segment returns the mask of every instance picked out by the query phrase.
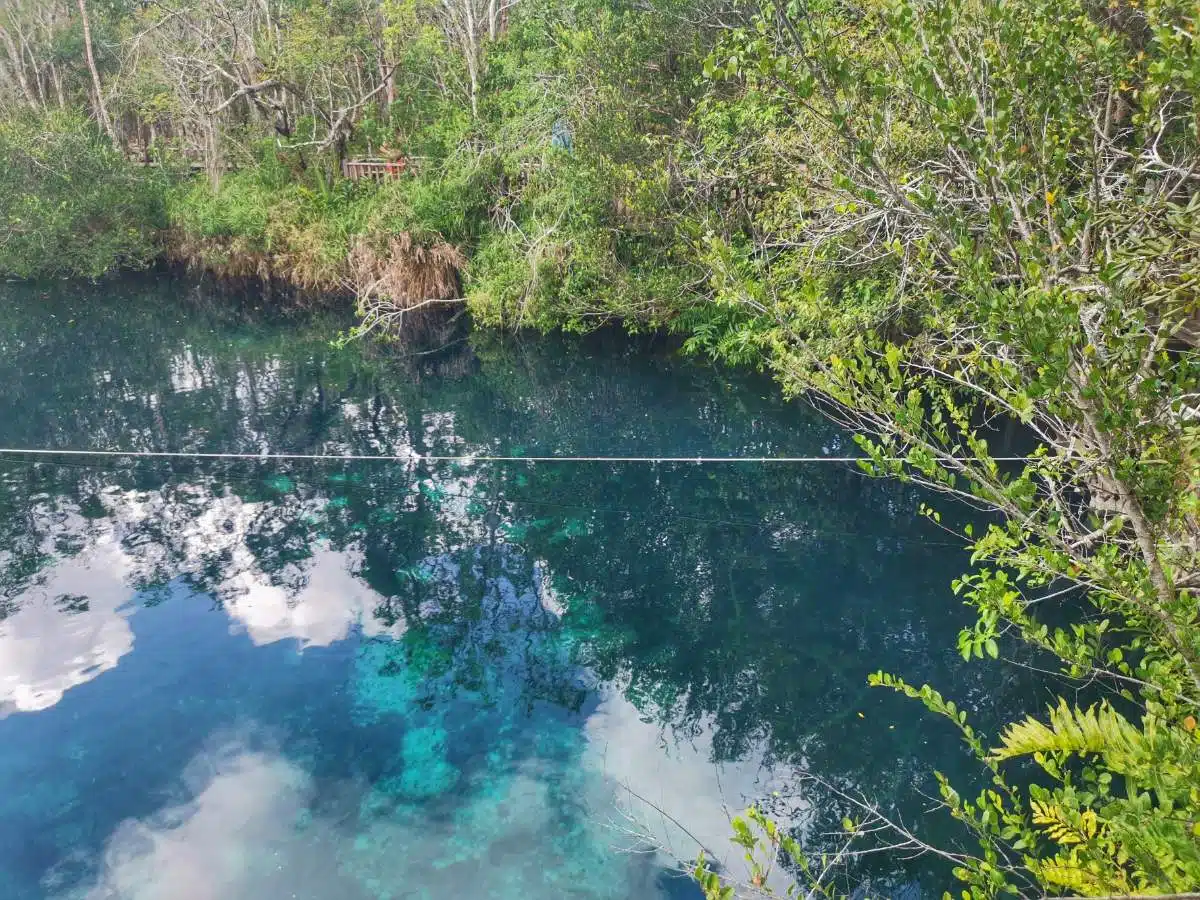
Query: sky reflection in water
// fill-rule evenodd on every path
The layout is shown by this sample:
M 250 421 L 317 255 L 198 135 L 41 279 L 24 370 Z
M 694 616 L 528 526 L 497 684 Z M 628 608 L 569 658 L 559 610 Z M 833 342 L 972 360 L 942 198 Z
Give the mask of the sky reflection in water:
M 0 873 L 5 897 L 91 900 L 463 897 L 694 898 L 656 843 L 690 859 L 701 846 L 735 867 L 726 815 L 755 800 L 766 803 L 812 845 L 846 813 L 835 799 L 795 787 L 805 770 L 916 815 L 932 769 L 963 765 L 952 736 L 913 707 L 865 688 L 865 674 L 882 666 L 914 680 L 931 679 L 980 715 L 1029 698 L 1030 687 L 954 661 L 953 634 L 965 618 L 945 587 L 964 560 L 913 513 L 920 498 L 905 486 L 869 481 L 840 465 L 811 469 L 617 465 L 142 463 L 89 466 L 7 462 L 0 466 Z M 801 407 L 784 408 L 768 384 L 690 365 L 623 343 L 464 344 L 451 353 L 409 364 L 363 346 L 335 352 L 323 341 L 335 324 L 263 322 L 210 307 L 180 306 L 178 283 L 134 283 L 47 298 L 8 288 L 0 331 L 0 442 L 8 445 L 340 453 L 526 453 L 798 454 L 845 452 L 845 438 Z M 932 888 L 944 874 L 917 864 L 900 871 L 861 868 L 853 880 Z M 77 324 L 69 332 L 46 319 L 46 306 Z

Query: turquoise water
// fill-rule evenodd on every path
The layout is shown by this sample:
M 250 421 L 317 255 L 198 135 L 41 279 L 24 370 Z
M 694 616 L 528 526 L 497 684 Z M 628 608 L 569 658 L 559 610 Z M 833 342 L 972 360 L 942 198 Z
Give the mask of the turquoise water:
M 467 898 L 696 898 L 677 864 L 704 849 L 736 875 L 740 857 L 729 842 L 728 814 L 759 801 L 818 849 L 849 808 L 806 774 L 872 799 L 933 836 L 956 837 L 940 817 L 926 814 L 934 767 L 968 778 L 970 766 L 949 729 L 906 701 L 866 687 L 866 674 L 880 668 L 936 684 L 984 720 L 1036 695 L 993 664 L 962 665 L 952 648 L 967 614 L 947 588 L 967 561 L 955 541 L 916 514 L 922 497 L 908 485 L 866 479 L 846 465 L 801 466 L 577 463 L 470 463 L 6 459 L 0 466 L 0 893 L 5 899 L 196 900 Z M 0 446 L 354 454 L 820 455 L 850 452 L 846 436 L 800 404 L 784 405 L 770 382 L 676 359 L 658 344 L 603 337 L 580 342 L 467 336 L 437 352 L 414 357 L 362 344 L 333 350 L 327 338 L 346 323 L 321 311 L 272 320 L 249 305 L 235 308 L 188 282 L 133 280 L 97 288 L 0 288 Z M 923 862 L 870 857 L 850 868 L 847 886 L 873 885 L 874 895 L 940 893 L 947 873 Z

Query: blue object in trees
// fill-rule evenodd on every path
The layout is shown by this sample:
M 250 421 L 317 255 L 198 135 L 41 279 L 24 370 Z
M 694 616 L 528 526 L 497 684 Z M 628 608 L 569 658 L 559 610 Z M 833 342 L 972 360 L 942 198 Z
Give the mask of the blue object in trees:
M 551 146 L 553 147 L 571 152 L 573 148 L 573 140 L 571 127 L 569 122 L 565 118 L 560 118 L 554 122 L 551 131 Z

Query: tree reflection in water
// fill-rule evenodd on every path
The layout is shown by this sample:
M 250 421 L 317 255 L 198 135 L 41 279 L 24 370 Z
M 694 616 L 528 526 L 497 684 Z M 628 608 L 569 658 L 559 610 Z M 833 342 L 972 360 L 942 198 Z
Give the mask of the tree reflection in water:
M 483 338 L 413 362 L 365 345 L 332 351 L 324 340 L 336 327 L 322 314 L 300 322 L 263 321 L 219 307 L 165 313 L 161 285 L 126 284 L 123 301 L 88 296 L 14 297 L 0 307 L 0 378 L 13 387 L 0 400 L 0 444 L 23 446 L 398 455 L 404 463 L 112 460 L 94 465 L 5 460 L 0 472 L 0 709 L 16 714 L 1 722 L 0 783 L 25 773 L 26 787 L 0 803 L 0 827 L 59 834 L 36 854 L 0 855 L 0 866 L 29 886 L 31 859 L 57 859 L 48 883 L 63 895 L 154 897 L 155 870 L 207 866 L 160 831 L 171 821 L 204 833 L 231 780 L 280 783 L 261 832 L 289 859 L 323 858 L 326 875 L 282 880 L 244 859 L 241 839 L 220 843 L 212 897 L 260 896 L 281 889 L 359 891 L 381 897 L 400 883 L 431 897 L 496 883 L 495 895 L 659 896 L 688 890 L 662 874 L 662 859 L 615 854 L 624 810 L 682 857 L 696 852 L 695 838 L 733 865 L 725 811 L 763 801 L 816 847 L 848 812 L 843 802 L 797 780 L 807 771 L 921 822 L 932 767 L 961 768 L 954 734 L 893 697 L 865 690 L 866 673 L 882 668 L 941 685 L 979 716 L 1029 702 L 1032 686 L 954 657 L 954 634 L 966 618 L 946 588 L 964 558 L 915 513 L 920 497 L 906 485 L 866 480 L 845 466 L 735 466 L 414 462 L 421 454 L 844 454 L 847 439 L 805 408 L 782 406 L 768 383 L 669 359 L 653 347 L 601 339 L 524 345 Z M 99 693 L 141 654 L 161 653 L 134 610 L 155 605 L 163 623 L 202 603 L 224 616 L 224 639 L 194 632 L 169 648 L 183 673 L 235 655 L 259 687 L 212 696 L 170 765 L 150 766 L 140 796 L 100 809 L 81 780 L 111 757 L 98 752 L 59 779 L 76 791 L 65 802 L 49 801 L 24 730 L 91 683 Z M 165 720 L 158 707 L 196 707 L 220 684 L 178 680 L 139 686 L 147 724 Z M 213 755 L 213 730 L 227 737 L 210 776 L 186 775 L 187 800 L 154 810 L 151 798 Z M 870 862 L 853 876 L 936 882 L 944 873 L 918 863 Z M 306 692 L 298 697 L 277 651 L 292 646 Z M 619 789 L 622 783 L 683 823 L 691 835 Z M 84 717 L 83 741 L 107 726 Z M 281 816 L 309 822 L 278 831 Z

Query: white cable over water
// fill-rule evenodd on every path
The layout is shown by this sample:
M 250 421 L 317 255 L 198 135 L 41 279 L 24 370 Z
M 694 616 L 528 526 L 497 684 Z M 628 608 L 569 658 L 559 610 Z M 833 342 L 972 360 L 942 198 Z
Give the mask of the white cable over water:
M 323 454 L 108 450 L 55 449 L 39 448 L 29 449 L 0 447 L 0 456 L 132 457 L 139 458 L 248 460 L 253 461 L 319 461 L 326 462 L 378 461 L 416 463 L 425 462 L 531 462 L 554 463 L 583 462 L 606 463 L 680 463 L 703 464 L 768 463 L 806 464 L 811 463 L 854 463 L 872 460 L 864 456 L 753 456 L 741 457 L 719 456 L 603 456 L 509 456 L 481 454 L 443 455 L 408 454 Z M 1033 457 L 992 457 L 994 462 L 1029 462 Z M 901 458 L 891 458 L 883 461 L 904 462 Z

